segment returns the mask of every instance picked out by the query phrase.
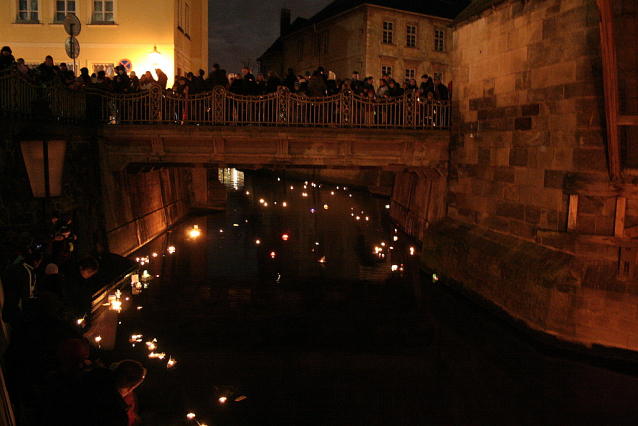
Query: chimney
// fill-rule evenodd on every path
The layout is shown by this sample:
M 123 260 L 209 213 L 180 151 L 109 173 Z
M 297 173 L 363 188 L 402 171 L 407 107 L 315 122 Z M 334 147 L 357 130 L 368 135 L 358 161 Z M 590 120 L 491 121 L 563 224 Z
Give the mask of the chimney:
M 281 10 L 280 17 L 280 36 L 284 36 L 288 31 L 290 27 L 291 16 L 291 12 L 290 10 L 286 8 L 282 8 Z

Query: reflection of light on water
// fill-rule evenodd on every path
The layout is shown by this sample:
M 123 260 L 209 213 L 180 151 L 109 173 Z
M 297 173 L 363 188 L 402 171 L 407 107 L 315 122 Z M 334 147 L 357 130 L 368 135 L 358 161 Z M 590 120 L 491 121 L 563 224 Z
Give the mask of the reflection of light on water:
M 232 168 L 223 168 L 218 170 L 218 180 L 228 189 L 234 190 L 238 190 L 243 189 L 244 185 L 244 173 L 236 169 Z

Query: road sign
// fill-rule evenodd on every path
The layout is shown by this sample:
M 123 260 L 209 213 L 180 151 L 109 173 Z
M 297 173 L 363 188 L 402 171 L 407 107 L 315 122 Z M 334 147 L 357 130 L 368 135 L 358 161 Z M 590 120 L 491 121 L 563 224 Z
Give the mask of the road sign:
M 79 34 L 81 29 L 81 25 L 79 20 L 76 15 L 72 14 L 67 14 L 64 21 L 64 28 L 68 35 L 75 37 Z
M 67 54 L 70 58 L 75 59 L 79 56 L 80 51 L 80 47 L 79 43 L 77 39 L 73 37 L 68 37 L 65 42 L 65 49 Z

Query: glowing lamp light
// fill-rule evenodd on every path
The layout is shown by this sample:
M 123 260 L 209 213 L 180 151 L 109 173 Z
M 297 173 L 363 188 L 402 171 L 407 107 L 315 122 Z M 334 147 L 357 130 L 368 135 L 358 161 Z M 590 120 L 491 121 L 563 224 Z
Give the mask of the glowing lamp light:
M 328 208 L 330 207 L 326 204 L 324 204 L 323 208 L 326 210 L 330 209 Z
M 169 246 L 168 248 L 168 252 L 171 254 L 173 254 L 176 250 L 177 249 L 173 246 Z
M 227 397 L 223 396 L 218 399 L 221 404 L 223 404 L 227 401 Z
M 303 194 L 302 192 L 302 196 L 304 197 L 307 197 L 308 195 L 308 194 L 304 192 Z
M 194 225 L 194 226 L 191 230 L 190 228 L 189 234 L 191 238 L 196 238 L 200 236 L 201 235 L 201 231 L 198 225 Z
M 142 281 L 147 280 L 151 278 L 151 276 L 148 271 L 149 270 L 144 270 L 142 276 Z
M 84 321 L 84 318 L 81 318 L 77 320 L 77 324 L 80 325 L 82 325 Z
M 356 216 L 356 220 L 360 220 L 360 216 Z
M 385 207 L 386 209 L 390 209 L 390 205 L 388 204 L 386 204 Z
M 246 191 L 246 195 L 250 195 L 250 192 L 248 191 Z
M 266 202 L 264 202 L 264 206 L 267 207 L 268 205 L 268 203 Z
M 159 255 L 157 253 L 153 253 L 152 255 L 153 257 L 157 257 Z
M 258 238 L 255 242 L 255 244 L 259 245 L 261 242 Z
M 282 240 L 287 241 L 289 239 L 289 235 L 287 234 L 283 234 L 282 236 Z
M 392 265 L 391 268 L 392 271 L 397 271 L 398 269 L 398 265 Z
M 331 191 L 331 195 L 334 195 L 335 194 L 334 191 Z
M 322 257 L 317 261 L 320 263 L 324 264 L 326 262 L 325 257 L 324 255 L 323 257 Z
M 287 202 L 284 202 L 282 203 L 283 207 L 287 207 Z
M 153 65 L 159 65 L 162 57 L 160 52 L 157 49 L 156 45 L 154 45 L 153 52 L 152 50 L 149 54 L 151 61 Z
M 295 188 L 291 185 L 290 188 L 292 190 Z
M 165 354 L 164 352 L 158 353 L 152 352 L 147 356 L 150 358 L 156 358 L 162 360 L 165 358 Z
M 196 414 L 194 413 L 188 413 L 187 416 L 188 419 L 191 420 L 195 418 L 196 416 Z
M 398 236 L 395 235 L 393 238 L 394 241 L 398 241 Z
M 122 306 L 122 302 L 118 300 L 112 300 L 110 304 L 110 308 L 108 309 L 113 310 L 119 312 L 117 313 L 121 312 Z
M 265 201 L 262 197 L 259 201 L 259 203 L 263 204 Z

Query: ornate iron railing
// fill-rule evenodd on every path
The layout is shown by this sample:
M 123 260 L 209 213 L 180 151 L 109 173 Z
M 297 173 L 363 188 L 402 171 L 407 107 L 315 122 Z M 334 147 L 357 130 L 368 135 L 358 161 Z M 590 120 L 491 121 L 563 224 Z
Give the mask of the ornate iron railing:
M 0 76 L 0 111 L 3 116 L 18 117 L 27 117 L 47 112 L 53 117 L 60 120 L 87 120 L 113 124 L 186 124 L 209 125 L 249 125 L 305 127 L 335 127 L 409 129 L 449 129 L 451 124 L 450 113 L 450 103 L 424 99 L 411 91 L 400 97 L 376 100 L 359 96 L 348 90 L 331 96 L 311 98 L 294 94 L 283 88 L 274 93 L 260 96 L 249 96 L 237 95 L 217 86 L 213 91 L 190 96 L 185 96 L 162 90 L 159 86 L 133 94 L 116 94 L 93 89 L 79 90 L 70 90 L 60 86 L 42 87 L 29 82 L 16 73 Z

